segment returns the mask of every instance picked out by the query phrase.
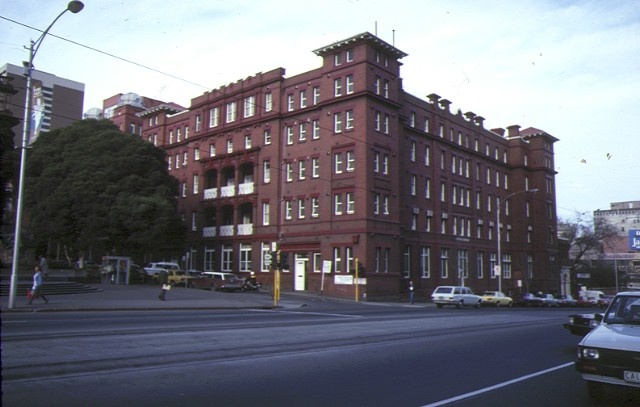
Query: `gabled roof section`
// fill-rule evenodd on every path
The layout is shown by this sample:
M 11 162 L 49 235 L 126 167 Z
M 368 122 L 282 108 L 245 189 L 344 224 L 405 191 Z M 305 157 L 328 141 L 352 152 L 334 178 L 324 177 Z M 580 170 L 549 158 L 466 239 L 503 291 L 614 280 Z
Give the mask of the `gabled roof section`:
M 361 42 L 367 42 L 371 44 L 376 48 L 381 49 L 399 59 L 400 59 L 409 55 L 407 54 L 377 37 L 369 32 L 365 32 L 315 50 L 313 52 L 319 56 L 323 56 L 338 49 Z

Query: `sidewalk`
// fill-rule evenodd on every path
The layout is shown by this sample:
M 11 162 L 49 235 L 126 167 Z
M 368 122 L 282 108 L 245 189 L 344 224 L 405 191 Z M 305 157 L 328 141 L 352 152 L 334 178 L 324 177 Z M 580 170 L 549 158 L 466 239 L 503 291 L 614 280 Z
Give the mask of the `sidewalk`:
M 158 297 L 161 290 L 158 286 L 144 285 L 125 285 L 91 284 L 100 291 L 88 293 L 53 295 L 46 296 L 50 302 L 46 305 L 42 299 L 36 299 L 28 306 L 26 296 L 17 296 L 13 310 L 8 307 L 9 297 L 3 295 L 0 299 L 0 309 L 4 312 L 82 311 L 131 310 L 211 309 L 268 309 L 275 308 L 273 299 L 269 292 L 220 292 L 180 287 L 175 287 L 166 293 L 166 301 L 160 301 Z M 305 305 L 305 297 L 281 298 L 277 303 L 278 308 L 300 307 Z

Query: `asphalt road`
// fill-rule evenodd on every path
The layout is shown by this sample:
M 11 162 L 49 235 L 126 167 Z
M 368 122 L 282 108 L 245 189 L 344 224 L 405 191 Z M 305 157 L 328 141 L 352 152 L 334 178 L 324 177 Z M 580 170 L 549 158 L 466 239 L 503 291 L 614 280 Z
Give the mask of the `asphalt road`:
M 572 366 L 578 337 L 570 335 L 562 326 L 569 312 L 562 309 L 443 309 L 349 303 L 313 302 L 304 307 L 272 310 L 180 310 L 31 313 L 4 314 L 2 318 L 3 406 L 329 406 L 485 406 L 595 406 L 587 397 L 586 387 Z M 621 404 L 625 398 L 601 402 Z

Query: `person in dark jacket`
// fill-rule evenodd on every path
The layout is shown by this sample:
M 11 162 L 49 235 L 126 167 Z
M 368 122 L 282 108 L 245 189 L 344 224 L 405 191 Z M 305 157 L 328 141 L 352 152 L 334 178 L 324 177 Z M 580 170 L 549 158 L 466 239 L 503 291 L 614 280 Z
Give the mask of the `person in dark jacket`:
M 158 278 L 161 288 L 161 292 L 158 297 L 161 301 L 165 301 L 166 291 L 165 286 L 168 285 L 168 274 L 166 270 L 163 269 L 162 268 L 158 274 Z

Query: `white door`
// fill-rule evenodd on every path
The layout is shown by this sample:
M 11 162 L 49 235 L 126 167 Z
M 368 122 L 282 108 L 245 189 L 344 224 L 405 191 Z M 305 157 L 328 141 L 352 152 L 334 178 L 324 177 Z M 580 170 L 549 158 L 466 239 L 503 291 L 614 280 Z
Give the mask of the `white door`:
M 308 259 L 303 257 L 298 257 L 296 254 L 295 263 L 295 270 L 294 291 L 305 291 L 306 275 L 306 266 Z

